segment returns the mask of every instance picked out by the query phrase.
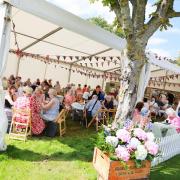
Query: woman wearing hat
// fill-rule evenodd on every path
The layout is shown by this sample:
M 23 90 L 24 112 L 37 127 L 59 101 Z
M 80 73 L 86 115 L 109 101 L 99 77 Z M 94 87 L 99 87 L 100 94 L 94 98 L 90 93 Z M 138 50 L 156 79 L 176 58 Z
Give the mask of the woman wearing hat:
M 38 135 L 42 133 L 45 127 L 44 121 L 42 120 L 41 115 L 41 106 L 43 98 L 43 92 L 41 87 L 39 85 L 35 90 L 33 94 L 30 99 L 30 107 L 32 114 L 32 133 L 36 135 Z

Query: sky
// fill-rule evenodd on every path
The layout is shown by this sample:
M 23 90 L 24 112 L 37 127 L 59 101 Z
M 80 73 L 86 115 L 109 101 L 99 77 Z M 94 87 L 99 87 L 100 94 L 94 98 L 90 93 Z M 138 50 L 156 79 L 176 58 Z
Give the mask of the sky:
M 147 49 L 159 54 L 161 56 L 176 58 L 179 54 L 180 56 L 180 16 L 179 18 L 175 18 L 171 19 L 171 24 L 174 26 L 166 31 L 162 31 L 164 32 L 157 31 L 151 38 L 148 43 Z M 101 2 L 97 2 L 93 4 L 90 3 L 89 0 L 47 0 L 62 8 L 72 13 L 85 19 L 92 17 L 96 17 L 99 16 L 103 17 L 110 23 L 113 21 L 115 16 L 113 12 L 110 12 L 109 8 L 108 7 L 104 7 Z M 148 16 L 155 8 L 153 5 L 155 0 L 149 0 L 147 6 L 146 14 L 146 18 L 148 21 Z M 174 5 L 175 10 L 180 11 L 180 0 L 175 0 L 175 7 Z

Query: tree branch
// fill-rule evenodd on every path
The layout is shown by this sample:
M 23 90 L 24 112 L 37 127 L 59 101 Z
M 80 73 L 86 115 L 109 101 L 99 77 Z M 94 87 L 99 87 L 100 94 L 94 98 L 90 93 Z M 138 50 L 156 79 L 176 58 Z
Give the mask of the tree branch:
M 157 6 L 157 8 L 155 12 L 152 17 L 146 25 L 145 24 L 143 35 L 142 33 L 142 38 L 146 40 L 147 42 L 148 40 L 157 30 L 164 22 L 168 17 L 168 15 L 167 17 L 169 11 L 173 5 L 174 1 L 175 0 L 162 0 Z
M 132 16 L 133 20 L 133 21 L 135 33 L 141 29 L 142 29 L 143 25 L 144 25 L 145 17 L 145 12 L 146 8 L 147 0 L 142 0 L 144 1 L 140 0 L 137 0 L 136 2 L 136 6 L 133 6 L 133 12 L 135 11 L 135 13 L 133 13 L 133 18 Z
M 111 3 L 111 8 L 114 12 L 115 13 L 120 26 L 122 27 L 123 25 L 122 16 L 121 12 L 121 8 L 119 4 L 118 0 L 114 0 L 116 1 L 112 4 Z
M 168 16 L 169 18 L 180 17 L 180 12 L 176 12 L 174 11 L 170 13 L 169 14 Z
M 132 37 L 133 35 L 133 27 L 132 20 L 130 16 L 129 0 L 118 0 L 119 4 L 121 8 L 122 21 L 123 25 L 122 27 L 125 33 L 127 39 Z

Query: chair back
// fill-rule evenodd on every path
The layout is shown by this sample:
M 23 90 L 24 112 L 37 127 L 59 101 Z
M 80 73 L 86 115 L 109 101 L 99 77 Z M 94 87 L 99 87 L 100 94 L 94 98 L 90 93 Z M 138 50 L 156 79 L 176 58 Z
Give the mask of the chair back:
M 63 121 L 65 121 L 68 111 L 66 109 L 62 109 L 57 118 L 56 117 L 56 122 L 59 123 Z
M 13 112 L 12 120 L 13 120 L 17 117 L 19 117 L 24 116 L 22 117 L 30 121 L 31 120 L 32 112 L 31 114 L 31 109 L 27 108 L 23 109 L 13 108 L 12 112 Z

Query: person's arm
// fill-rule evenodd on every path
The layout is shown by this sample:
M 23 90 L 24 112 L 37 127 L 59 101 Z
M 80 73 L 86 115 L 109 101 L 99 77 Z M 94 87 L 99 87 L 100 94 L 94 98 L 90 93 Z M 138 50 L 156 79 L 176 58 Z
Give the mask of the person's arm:
M 11 105 L 12 105 L 13 107 L 14 103 L 9 94 L 6 94 L 5 98 L 10 104 Z
M 54 104 L 55 103 L 54 100 L 52 100 L 47 104 L 42 104 L 42 108 L 45 110 L 47 110 L 51 108 Z
M 180 100 L 176 109 L 176 116 L 179 117 L 180 105 Z

